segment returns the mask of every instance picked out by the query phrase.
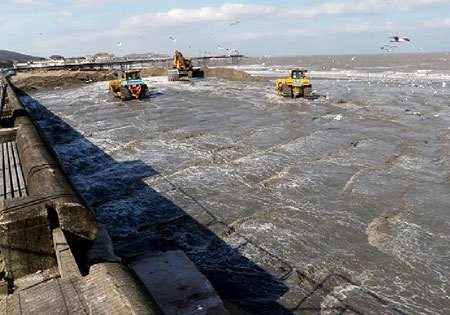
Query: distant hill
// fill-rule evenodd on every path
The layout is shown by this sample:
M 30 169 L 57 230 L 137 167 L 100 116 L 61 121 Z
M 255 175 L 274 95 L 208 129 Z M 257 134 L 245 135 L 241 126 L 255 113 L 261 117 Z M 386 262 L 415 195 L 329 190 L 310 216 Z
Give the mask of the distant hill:
M 0 50 L 0 67 L 12 67 L 13 60 L 17 60 L 23 62 L 31 60 L 39 60 L 44 58 L 28 55 L 6 50 Z

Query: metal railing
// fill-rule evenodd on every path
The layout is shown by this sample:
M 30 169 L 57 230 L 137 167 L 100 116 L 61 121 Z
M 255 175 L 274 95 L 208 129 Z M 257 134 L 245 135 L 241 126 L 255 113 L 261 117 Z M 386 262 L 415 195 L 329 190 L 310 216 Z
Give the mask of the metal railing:
M 16 74 L 16 70 L 8 70 L 0 69 L 0 79 L 1 91 L 0 110 L 0 120 L 3 116 L 3 113 L 6 101 L 6 97 L 8 84 L 8 79 Z M 1 125 L 0 123 L 0 127 L 1 129 Z

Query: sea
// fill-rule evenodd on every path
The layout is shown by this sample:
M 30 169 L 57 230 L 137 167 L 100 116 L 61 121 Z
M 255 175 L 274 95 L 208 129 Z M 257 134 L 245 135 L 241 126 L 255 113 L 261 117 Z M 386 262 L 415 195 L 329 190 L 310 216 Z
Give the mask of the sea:
M 450 53 L 404 54 L 392 52 L 378 55 L 311 56 L 245 58 L 231 68 L 266 78 L 256 82 L 207 78 L 184 82 L 168 82 L 166 77 L 144 77 L 150 89 L 149 99 L 122 102 L 108 92 L 107 82 L 90 83 L 76 88 L 39 91 L 21 97 L 75 187 L 95 212 L 98 222 L 108 228 L 117 254 L 127 263 L 152 250 L 182 249 L 210 281 L 232 314 L 450 314 Z M 312 99 L 292 99 L 276 95 L 275 80 L 287 76 L 289 69 L 307 68 L 313 91 Z

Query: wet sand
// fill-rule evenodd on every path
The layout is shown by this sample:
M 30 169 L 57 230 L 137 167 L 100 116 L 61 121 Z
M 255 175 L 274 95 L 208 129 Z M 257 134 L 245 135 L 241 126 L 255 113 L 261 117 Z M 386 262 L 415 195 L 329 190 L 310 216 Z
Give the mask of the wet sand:
M 66 88 L 71 88 L 95 82 L 106 81 L 117 79 L 116 75 L 117 71 L 113 70 L 91 71 L 78 71 L 60 70 L 50 71 L 34 70 L 36 71 L 19 72 L 13 78 L 13 82 L 17 87 L 26 92 L 34 92 L 42 90 L 46 90 Z M 205 77 L 213 77 L 235 81 L 246 81 L 250 82 L 267 80 L 264 78 L 250 75 L 246 72 L 227 68 L 204 68 Z M 150 68 L 141 69 L 141 77 L 167 76 L 167 69 L 163 68 L 154 67 Z

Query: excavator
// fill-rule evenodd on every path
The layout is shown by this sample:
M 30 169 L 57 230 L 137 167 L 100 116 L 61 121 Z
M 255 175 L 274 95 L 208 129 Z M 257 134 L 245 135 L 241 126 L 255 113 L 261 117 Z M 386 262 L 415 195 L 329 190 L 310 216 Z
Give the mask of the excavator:
M 307 70 L 303 68 L 297 68 L 299 69 L 294 69 L 290 71 L 287 79 L 277 79 L 276 84 L 277 90 L 279 95 L 286 96 L 293 98 L 302 97 L 308 98 L 311 97 L 312 91 L 312 87 L 309 81 L 306 77 Z
M 130 70 L 126 71 L 120 72 L 118 74 L 119 80 L 114 80 L 109 82 L 109 90 L 117 97 L 123 100 L 140 99 L 145 97 L 148 93 L 148 87 L 145 83 L 141 78 L 139 70 Z
M 173 56 L 173 68 L 168 70 L 168 81 L 179 81 L 184 79 L 182 78 L 204 78 L 204 73 L 202 69 L 192 67 L 192 59 L 183 57 L 182 53 L 175 49 Z

